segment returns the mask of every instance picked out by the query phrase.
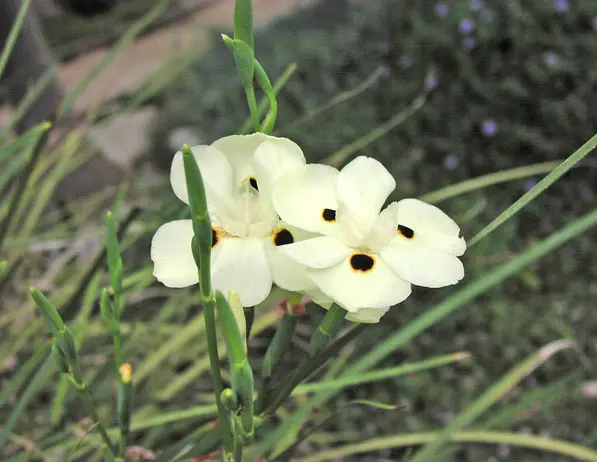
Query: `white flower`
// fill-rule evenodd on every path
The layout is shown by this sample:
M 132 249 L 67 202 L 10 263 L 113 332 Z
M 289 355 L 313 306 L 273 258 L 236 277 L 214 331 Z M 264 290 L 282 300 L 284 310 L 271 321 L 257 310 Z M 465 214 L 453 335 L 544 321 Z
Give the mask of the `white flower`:
M 270 293 L 272 282 L 286 290 L 301 291 L 315 287 L 303 267 L 278 252 L 279 247 L 313 235 L 288 225 L 280 220 L 273 207 L 271 196 L 277 180 L 285 174 L 304 167 L 305 159 L 300 147 L 290 140 L 258 133 L 250 135 L 234 135 L 223 138 L 211 144 L 191 148 L 202 173 L 212 227 L 212 243 L 211 274 L 214 290 L 220 290 L 227 295 L 232 288 L 237 291 L 243 306 L 253 306 L 262 302 Z M 185 287 L 198 282 L 198 273 L 191 253 L 192 225 L 190 220 L 179 220 L 164 224 L 157 231 L 152 241 L 151 256 L 154 263 L 154 276 L 165 285 L 171 287 Z M 177 152 L 173 160 L 170 177 L 173 190 L 177 197 L 188 204 L 188 196 L 181 152 Z
M 280 252 L 306 267 L 308 275 L 321 291 L 349 313 L 349 319 L 361 322 L 377 322 L 390 307 L 405 300 L 411 294 L 411 284 L 427 287 L 441 287 L 457 283 L 464 275 L 463 265 L 457 257 L 464 253 L 466 246 L 464 239 L 459 237 L 459 226 L 438 208 L 415 199 L 405 199 L 391 204 L 380 213 L 382 206 L 397 184 L 392 176 L 377 160 L 366 157 L 358 157 L 339 171 L 329 166 L 312 164 L 286 175 L 273 192 L 273 199 L 276 211 L 285 222 L 321 235 L 279 248 Z

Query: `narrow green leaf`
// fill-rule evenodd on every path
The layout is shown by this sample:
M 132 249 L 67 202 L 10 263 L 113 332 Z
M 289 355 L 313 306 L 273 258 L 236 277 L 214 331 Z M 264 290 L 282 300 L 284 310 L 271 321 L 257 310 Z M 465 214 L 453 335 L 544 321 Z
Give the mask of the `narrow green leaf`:
M 496 402 L 502 398 L 538 367 L 557 352 L 576 346 L 573 341 L 561 340 L 547 345 L 539 350 L 524 361 L 512 369 L 477 399 L 457 415 L 445 428 L 434 441 L 426 445 L 421 451 L 417 452 L 411 462 L 431 462 L 437 460 L 438 453 L 451 438 L 451 435 L 462 430 L 471 424 Z
M 577 460 L 589 462 L 597 462 L 597 452 L 583 446 L 554 439 L 517 433 L 473 431 L 455 433 L 451 437 L 451 442 L 501 445 L 500 444 L 549 452 Z M 318 452 L 303 458 L 294 459 L 297 462 L 321 462 L 340 459 L 347 456 L 372 452 L 376 452 L 383 449 L 409 447 L 427 443 L 437 438 L 438 433 L 429 432 L 401 435 L 394 435 L 387 437 L 375 438 L 359 443 L 346 445 L 338 448 Z
M 428 92 L 422 92 L 412 103 L 388 120 L 372 130 L 367 134 L 344 147 L 325 158 L 322 162 L 335 167 L 340 167 L 346 163 L 350 158 L 358 152 L 387 134 L 393 129 L 401 124 L 423 107 L 427 97 Z
M 0 407 L 2 407 L 12 396 L 16 394 L 22 385 L 28 382 L 31 378 L 47 360 L 50 356 L 51 352 L 52 342 L 48 341 L 25 363 L 20 368 L 15 376 L 3 383 L 2 389 L 0 391 Z
M 48 141 L 51 127 L 49 123 L 46 130 L 40 133 L 33 147 L 29 162 L 22 173 L 18 178 L 9 206 L 8 212 L 0 224 L 0 250 L 1 250 L 8 231 L 12 225 L 12 221 L 17 211 L 20 207 L 23 196 L 29 182 L 30 177 Z
M 384 74 L 384 68 L 380 66 L 359 84 L 350 90 L 344 91 L 336 95 L 323 105 L 315 108 L 302 117 L 277 130 L 276 135 L 293 132 L 298 127 L 316 118 L 328 110 L 338 105 L 348 101 L 363 93 L 366 90 L 378 81 L 379 77 Z
M 579 162 L 592 152 L 597 144 L 597 135 L 595 135 L 555 168 L 532 188 L 511 205 L 490 223 L 472 238 L 468 244 L 469 249 L 515 215 L 554 183 Z
M 548 173 L 560 164 L 560 161 L 550 161 L 496 172 L 484 175 L 447 186 L 431 192 L 427 193 L 420 197 L 420 200 L 430 203 L 438 203 L 456 196 L 497 184 L 530 177 L 544 173 Z
M 12 430 L 29 403 L 34 396 L 43 385 L 48 375 L 53 370 L 49 366 L 53 363 L 47 358 L 28 384 L 25 390 L 14 406 L 10 414 L 2 426 L 2 430 L 0 433 L 0 454 L 7 440 L 7 436 Z
M 1 55 L 0 56 L 0 78 L 1 78 L 18 38 L 20 32 L 26 18 L 26 16 L 31 4 L 31 0 L 23 0 L 15 21 L 10 30 Z
M 440 356 L 426 360 L 406 364 L 399 366 L 366 373 L 358 375 L 300 385 L 293 391 L 292 396 L 319 392 L 323 390 L 334 389 L 342 389 L 351 386 L 374 382 L 396 377 L 446 365 L 455 362 L 459 362 L 470 358 L 470 354 L 465 352 L 461 352 L 452 354 Z

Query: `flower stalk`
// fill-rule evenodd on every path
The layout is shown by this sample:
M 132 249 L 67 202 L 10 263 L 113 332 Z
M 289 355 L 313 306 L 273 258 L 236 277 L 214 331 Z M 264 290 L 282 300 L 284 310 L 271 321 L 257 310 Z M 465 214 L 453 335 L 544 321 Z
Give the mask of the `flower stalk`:
M 64 323 L 56 308 L 39 290 L 32 288 L 30 290 L 32 296 L 42 315 L 47 326 L 52 333 L 54 341 L 52 348 L 52 354 L 61 373 L 65 375 L 73 385 L 91 418 L 98 430 L 112 458 L 115 456 L 115 450 L 93 402 L 87 385 L 84 379 L 74 341 L 71 331 Z
M 186 144 L 183 148 L 183 161 L 194 235 L 191 245 L 191 249 L 198 269 L 201 297 L 210 365 L 210 370 L 221 427 L 222 439 L 225 453 L 232 453 L 233 445 L 231 425 L 229 414 L 221 402 L 221 394 L 223 390 L 217 343 L 215 319 L 215 309 L 216 301 L 211 282 L 211 239 L 212 235 L 211 222 L 208 212 L 204 184 L 200 171 L 190 147 Z
M 130 433 L 131 418 L 133 402 L 133 387 L 132 376 L 133 370 L 132 365 L 128 363 L 123 363 L 119 369 L 119 380 L 117 404 L 118 421 L 120 430 L 119 458 L 124 461 L 129 433 Z
M 222 293 L 219 290 L 216 294 L 216 303 L 221 328 L 226 346 L 230 369 L 232 391 L 237 395 L 240 408 L 240 421 L 234 425 L 240 432 L 240 436 L 243 441 L 248 442 L 252 440 L 254 431 L 253 424 L 254 411 L 253 406 L 254 379 L 251 367 L 249 363 L 245 347 L 245 343 L 243 339 L 235 317 L 230 305 Z
M 309 353 L 310 357 L 314 357 L 318 353 L 326 347 L 338 332 L 347 313 L 344 309 L 335 304 L 333 304 L 330 308 L 312 336 L 309 346 Z

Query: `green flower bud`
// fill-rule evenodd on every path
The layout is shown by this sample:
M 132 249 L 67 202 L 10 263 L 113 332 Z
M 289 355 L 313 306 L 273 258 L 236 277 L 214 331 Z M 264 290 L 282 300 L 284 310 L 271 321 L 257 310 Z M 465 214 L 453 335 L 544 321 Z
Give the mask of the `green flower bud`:
M 55 337 L 59 332 L 63 331 L 66 327 L 56 308 L 53 305 L 40 291 L 32 287 L 30 290 L 32 297 L 40 310 L 46 324 Z
M 53 357 L 60 372 L 64 374 L 69 374 L 69 367 L 68 363 L 64 354 L 56 342 L 53 342 L 51 350 Z
M 238 396 L 233 390 L 229 388 L 225 388 L 220 395 L 220 400 L 223 406 L 231 412 L 236 413 L 239 409 L 240 405 L 239 403 Z

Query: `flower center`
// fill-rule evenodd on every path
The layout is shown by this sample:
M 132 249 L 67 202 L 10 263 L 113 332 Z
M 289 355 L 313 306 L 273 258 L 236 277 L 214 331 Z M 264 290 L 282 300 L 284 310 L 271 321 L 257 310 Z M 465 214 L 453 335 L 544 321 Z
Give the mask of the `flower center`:
M 231 202 L 227 211 L 226 216 L 216 216 L 215 220 L 226 232 L 235 237 L 245 238 L 252 237 L 264 237 L 270 234 L 273 229 L 278 225 L 279 219 L 270 201 L 263 200 L 259 193 L 257 180 L 252 176 L 245 179 L 239 186 Z

